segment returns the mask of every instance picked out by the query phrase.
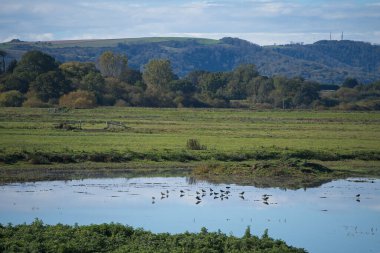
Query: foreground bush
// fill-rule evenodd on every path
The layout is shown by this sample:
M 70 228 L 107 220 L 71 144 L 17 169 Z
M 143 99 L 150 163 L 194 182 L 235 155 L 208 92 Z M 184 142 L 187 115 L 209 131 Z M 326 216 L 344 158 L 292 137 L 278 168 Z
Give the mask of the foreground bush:
M 43 224 L 41 220 L 37 220 L 29 225 L 24 224 L 14 226 L 10 225 L 4 226 L 0 225 L 0 252 L 156 252 L 269 252 L 306 252 L 305 250 L 287 246 L 286 243 L 280 240 L 275 240 L 269 237 L 266 232 L 261 238 L 251 235 L 249 228 L 246 231 L 244 236 L 240 238 L 218 232 L 219 233 L 210 233 L 204 228 L 198 233 L 186 233 L 173 235 L 166 233 L 160 234 L 156 234 L 146 231 L 119 224 L 107 224 L 84 226 L 71 226 L 59 224 L 52 226 Z

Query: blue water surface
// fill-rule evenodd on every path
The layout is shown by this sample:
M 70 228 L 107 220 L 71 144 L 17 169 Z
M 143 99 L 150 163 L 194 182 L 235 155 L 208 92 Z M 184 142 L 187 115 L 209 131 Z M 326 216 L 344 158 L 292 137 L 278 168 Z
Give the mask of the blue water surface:
M 310 252 L 353 252 L 380 252 L 380 179 L 361 180 L 353 179 L 333 181 L 316 188 L 293 190 L 287 190 L 276 188 L 258 188 L 251 186 L 229 185 L 222 184 L 217 185 L 202 181 L 197 182 L 184 177 L 161 178 L 141 178 L 91 179 L 67 181 L 53 181 L 9 184 L 0 186 L 0 224 L 10 224 L 31 223 L 36 217 L 48 224 L 94 224 L 116 222 L 146 229 L 155 232 L 181 233 L 186 231 L 198 233 L 203 226 L 210 231 L 219 231 L 238 236 L 242 236 L 247 226 L 251 227 L 251 233 L 261 236 L 267 228 L 270 236 L 285 241 L 290 245 L 304 248 Z M 228 198 L 219 196 L 229 190 Z M 264 194 L 270 195 L 267 201 L 262 200 Z M 219 195 L 211 194 L 210 188 Z

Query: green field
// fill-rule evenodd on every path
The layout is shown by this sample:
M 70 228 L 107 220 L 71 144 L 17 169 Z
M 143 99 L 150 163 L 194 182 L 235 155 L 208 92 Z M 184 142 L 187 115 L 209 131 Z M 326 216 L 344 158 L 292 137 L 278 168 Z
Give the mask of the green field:
M 38 47 L 56 48 L 75 47 L 92 47 L 96 48 L 105 47 L 116 47 L 120 43 L 126 44 L 143 43 L 152 43 L 172 41 L 179 42 L 191 40 L 194 40 L 200 44 L 205 45 L 217 44 L 220 43 L 219 40 L 210 39 L 202 38 L 180 37 L 144 37 L 140 38 L 131 38 L 109 39 L 99 39 L 77 40 L 65 40 L 57 41 L 35 42 L 14 42 L 0 43 L 0 48 L 3 49 L 9 49 L 9 48 L 17 45 L 22 46 L 28 45 Z
M 21 163 L 32 164 L 87 162 L 132 162 L 137 163 L 154 161 L 159 163 L 178 162 L 185 164 L 208 162 L 239 163 L 256 160 L 275 160 L 291 158 L 312 160 L 342 170 L 349 167 L 361 172 L 361 166 L 371 168 L 371 174 L 378 174 L 380 155 L 380 113 L 376 112 L 290 111 L 266 111 L 214 109 L 169 109 L 104 107 L 90 110 L 71 110 L 67 112 L 55 113 L 48 109 L 2 108 L 0 114 L 0 146 L 2 167 L 17 166 Z M 189 150 L 186 145 L 188 139 L 197 139 L 207 148 L 204 150 Z M 59 124 L 66 122 L 79 129 L 67 130 L 56 128 Z M 106 130 L 107 122 L 118 122 L 124 126 L 114 125 Z M 57 159 L 61 155 L 65 155 L 64 159 Z M 41 156 L 48 158 L 40 161 Z M 37 161 L 33 160 L 37 155 Z

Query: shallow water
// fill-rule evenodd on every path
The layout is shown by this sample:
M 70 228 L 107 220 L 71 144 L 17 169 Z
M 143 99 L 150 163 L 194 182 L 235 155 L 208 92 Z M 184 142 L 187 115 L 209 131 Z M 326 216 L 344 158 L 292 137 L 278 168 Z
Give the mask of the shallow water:
M 117 222 L 157 232 L 177 233 L 186 231 L 199 232 L 202 226 L 211 231 L 220 230 L 225 233 L 241 236 L 248 225 L 253 233 L 260 236 L 267 228 L 271 237 L 281 239 L 294 246 L 304 248 L 311 252 L 380 252 L 380 179 L 362 180 L 340 180 L 328 183 L 316 188 L 296 190 L 284 190 L 276 188 L 263 189 L 250 186 L 230 185 L 228 197 L 221 198 L 221 190 L 226 191 L 226 185 L 217 185 L 202 181 L 198 182 L 185 177 L 166 178 L 154 177 L 156 178 L 110 179 L 94 179 L 11 184 L 0 186 L 0 223 L 30 223 L 36 218 L 42 219 L 44 223 L 84 224 Z M 210 187 L 219 195 L 210 195 Z M 262 200 L 264 194 L 270 195 L 267 201 Z M 206 191 L 203 195 L 202 189 Z M 244 195 L 239 194 L 244 191 Z

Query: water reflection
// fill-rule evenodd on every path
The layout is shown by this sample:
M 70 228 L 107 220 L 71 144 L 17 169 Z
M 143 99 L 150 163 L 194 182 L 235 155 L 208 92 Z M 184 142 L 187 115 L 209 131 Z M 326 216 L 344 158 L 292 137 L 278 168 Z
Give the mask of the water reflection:
M 174 233 L 187 231 L 198 232 L 203 226 L 212 231 L 221 231 L 241 236 L 249 224 L 255 234 L 260 235 L 268 227 L 270 236 L 282 239 L 292 245 L 305 248 L 311 252 L 376 252 L 380 247 L 379 233 L 380 225 L 380 180 L 368 180 L 358 179 L 340 180 L 328 183 L 316 188 L 293 190 L 285 190 L 278 188 L 260 188 L 230 184 L 216 184 L 184 177 L 158 178 L 106 179 L 94 179 L 13 184 L 0 186 L 0 222 L 4 224 L 9 222 L 16 223 L 31 222 L 37 217 L 48 223 L 82 224 L 118 222 L 136 227 L 141 227 L 154 232 L 169 232 Z

